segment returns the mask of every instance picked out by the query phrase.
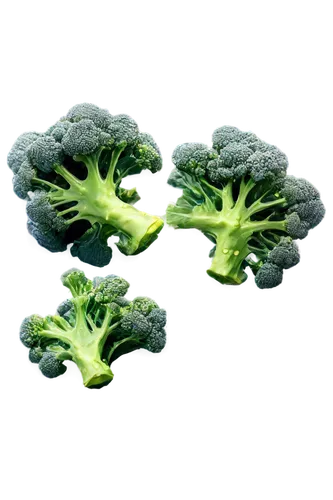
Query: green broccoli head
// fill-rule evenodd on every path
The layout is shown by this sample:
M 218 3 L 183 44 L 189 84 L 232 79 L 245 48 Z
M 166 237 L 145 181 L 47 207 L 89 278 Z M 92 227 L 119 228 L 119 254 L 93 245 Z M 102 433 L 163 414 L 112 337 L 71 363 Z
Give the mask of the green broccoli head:
M 177 147 L 174 151 L 172 156 L 172 160 L 178 170 L 183 171 L 198 177 L 204 176 L 209 162 L 217 157 L 217 153 L 212 149 L 201 143 L 186 143 Z
M 262 289 L 269 288 L 273 288 L 277 286 L 282 283 L 283 275 L 283 270 L 278 266 L 274 264 L 269 262 L 265 262 L 260 268 L 257 273 L 255 277 L 255 281 L 257 286 Z
M 137 311 L 146 316 L 151 313 L 154 309 L 158 308 L 158 305 L 152 299 L 145 297 L 137 297 L 137 298 L 133 300 L 132 306 L 134 311 Z
M 63 363 L 63 361 L 59 360 L 56 354 L 52 352 L 44 352 L 39 362 L 39 367 L 43 375 L 48 378 L 54 378 L 60 376 L 66 372 L 67 368 Z
M 81 269 L 76 266 L 71 266 L 62 272 L 59 278 L 60 282 L 64 288 L 68 288 L 72 296 L 75 297 L 79 295 L 87 295 L 92 291 L 93 287 L 93 279 L 89 278 L 87 273 Z
M 21 325 L 20 332 L 20 339 L 26 347 L 34 347 L 38 345 L 39 335 L 43 328 L 44 324 L 44 319 L 38 315 L 34 314 L 24 319 Z
M 10 151 L 7 158 L 8 166 L 12 170 L 14 174 L 17 174 L 21 167 L 23 163 L 27 161 L 28 157 L 27 158 L 27 153 L 31 145 L 39 138 L 40 134 L 34 132 L 22 133 L 15 142 Z
M 177 228 L 197 228 L 216 244 L 211 255 L 213 259 L 211 268 L 207 271 L 210 276 L 224 284 L 242 284 L 247 277 L 245 270 L 248 266 L 255 275 L 257 285 L 261 288 L 270 288 L 281 283 L 283 271 L 299 263 L 299 252 L 292 240 L 305 238 L 310 230 L 319 224 L 324 217 L 325 209 L 318 192 L 308 181 L 287 176 L 288 161 L 286 155 L 275 146 L 266 143 L 253 134 L 241 131 L 234 127 L 222 127 L 213 132 L 213 150 L 202 144 L 186 143 L 176 148 L 173 154 L 173 159 L 176 169 L 172 171 L 168 183 L 173 186 L 184 190 L 176 205 L 170 205 L 167 210 L 167 222 Z M 256 259 L 252 260 L 251 253 Z
M 110 275 L 94 282 L 95 286 L 94 292 L 96 302 L 102 304 L 109 304 L 114 301 L 119 297 L 125 296 L 128 290 L 129 286 L 128 282 L 122 278 L 115 275 Z
M 52 251 L 62 251 L 68 244 L 72 244 L 71 254 L 85 262 L 100 267 L 107 265 L 111 260 L 112 252 L 108 245 L 108 238 L 115 235 L 119 237 L 118 249 L 127 255 L 133 255 L 146 249 L 156 238 L 164 223 L 160 218 L 138 210 L 132 205 L 140 198 L 135 188 L 125 189 L 120 186 L 124 177 L 139 173 L 145 169 L 155 173 L 161 169 L 162 161 L 160 152 L 152 137 L 148 134 L 140 133 L 137 124 L 131 117 L 122 114 L 113 116 L 106 110 L 91 104 L 85 103 L 73 107 L 66 116 L 49 128 L 44 134 L 31 133 L 20 135 L 8 155 L 8 163 L 14 174 L 13 184 L 14 192 L 22 199 L 28 200 L 29 231 L 39 244 Z M 47 225 L 43 219 L 44 210 L 47 215 Z
M 129 287 L 128 282 L 120 277 L 113 275 L 102 278 L 87 279 L 82 271 L 72 268 L 61 276 L 62 282 L 71 292 L 72 298 L 64 301 L 58 307 L 56 315 L 43 318 L 35 314 L 24 319 L 20 329 L 20 339 L 29 350 L 29 358 L 32 363 L 38 364 L 41 371 L 47 378 L 54 378 L 65 373 L 66 369 L 65 361 L 73 361 L 81 372 L 85 386 L 91 388 L 100 388 L 108 384 L 114 377 L 109 365 L 122 355 L 141 348 L 156 353 L 162 350 L 166 341 L 165 325 L 166 321 L 166 313 L 151 299 L 140 297 L 131 301 L 124 297 Z

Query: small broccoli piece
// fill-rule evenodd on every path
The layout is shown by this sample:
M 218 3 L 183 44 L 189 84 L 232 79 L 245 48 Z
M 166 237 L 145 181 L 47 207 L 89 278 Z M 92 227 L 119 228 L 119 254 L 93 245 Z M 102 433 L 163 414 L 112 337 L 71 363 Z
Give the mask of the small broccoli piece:
M 95 298 L 96 302 L 103 304 L 107 304 L 114 301 L 118 297 L 123 297 L 127 293 L 129 286 L 128 282 L 122 278 L 114 275 L 110 275 L 103 279 L 96 285 L 95 292 L 96 293 Z
M 235 125 L 231 123 L 227 123 L 216 127 L 213 129 L 210 135 L 210 141 L 214 149 L 219 152 L 229 144 L 232 142 L 239 142 L 241 135 L 241 129 Z
M 75 268 L 73 268 L 62 274 L 61 279 L 64 286 L 68 288 L 71 292 L 73 296 L 87 294 L 93 289 L 93 282 L 87 279 L 83 271 L 81 271 Z
M 140 133 L 138 137 L 138 144 L 134 152 L 134 154 L 137 159 L 137 163 L 140 167 L 138 168 L 147 169 L 154 173 L 158 172 L 162 167 L 162 160 L 160 151 L 157 145 L 153 139 L 149 134 L 144 134 Z
M 86 231 L 79 240 L 75 240 L 73 245 L 71 248 L 71 254 L 80 258 L 80 260 L 89 264 L 99 267 L 104 267 L 111 261 L 112 255 L 112 250 L 107 243 L 108 238 L 114 231 L 112 227 L 110 231 L 105 225 L 104 227 L 97 223 Z
M 87 279 L 82 271 L 72 268 L 61 276 L 62 282 L 71 292 L 72 298 L 61 303 L 57 311 L 57 315 L 44 318 L 34 315 L 25 318 L 20 329 L 20 338 L 23 344 L 29 348 L 29 358 L 32 363 L 38 363 L 41 371 L 47 378 L 54 378 L 65 373 L 67 367 L 63 364 L 66 360 L 74 362 L 81 372 L 84 385 L 89 388 L 101 388 L 112 381 L 113 375 L 109 364 L 122 355 L 140 348 L 156 353 L 161 351 L 165 344 L 166 338 L 164 327 L 166 323 L 166 313 L 157 306 L 151 299 L 141 298 L 130 301 L 124 297 L 129 285 L 123 278 L 113 275 L 103 278 Z M 147 303 L 143 313 L 136 310 L 134 303 Z
M 267 180 L 276 181 L 279 177 L 284 177 L 288 166 L 287 158 L 284 154 L 276 148 L 272 146 L 271 148 L 264 152 L 258 150 L 247 159 L 248 170 L 255 182 L 265 181 Z
M 35 314 L 24 319 L 21 325 L 20 330 L 20 339 L 26 347 L 35 347 L 38 343 L 39 334 L 42 329 L 44 324 L 44 319 Z
M 20 198 L 25 200 L 29 199 L 28 193 L 33 190 L 33 179 L 35 176 L 36 172 L 35 170 L 28 160 L 24 161 L 21 167 L 13 178 L 13 188 L 16 195 Z
M 234 127 L 222 127 L 213 132 L 213 150 L 202 144 L 186 143 L 176 148 L 172 158 L 176 168 L 172 171 L 168 182 L 173 186 L 183 189 L 183 193 L 175 205 L 170 205 L 167 209 L 167 222 L 175 228 L 198 229 L 216 244 L 210 254 L 213 260 L 210 268 L 206 273 L 223 284 L 241 284 L 248 278 L 245 270 L 248 266 L 256 276 L 255 281 L 259 288 L 270 288 L 282 282 L 283 269 L 287 269 L 299 263 L 299 252 L 292 240 L 305 238 L 310 230 L 320 223 L 324 216 L 325 209 L 320 199 L 318 191 L 307 181 L 286 175 L 288 164 L 287 156 L 275 146 L 266 143 L 251 133 L 243 132 Z M 250 259 L 253 253 L 257 260 Z
M 55 354 L 51 352 L 45 352 L 39 362 L 39 367 L 43 375 L 48 378 L 54 378 L 59 376 L 65 373 L 67 369 L 63 362 L 59 360 Z
M 144 351 L 151 354 L 156 356 L 162 354 L 166 349 L 169 342 L 169 332 L 168 328 L 169 320 L 169 314 L 167 310 L 163 307 L 153 309 L 149 314 L 148 319 L 151 325 L 150 333 L 146 340 Z
M 50 204 L 45 193 L 37 191 L 33 195 L 32 199 L 27 202 L 28 228 L 30 234 L 32 234 L 40 245 L 46 248 L 50 251 L 55 252 L 63 251 L 66 249 L 65 238 L 66 224 L 64 219 L 58 216 L 58 214 Z
M 209 179 L 214 183 L 219 184 L 233 178 L 238 179 L 247 174 L 249 169 L 246 161 L 253 155 L 253 151 L 245 145 L 241 143 L 230 143 L 222 150 L 219 157 L 214 160 L 209 162 L 207 172 Z
M 53 171 L 56 166 L 61 165 L 64 159 L 64 155 L 62 146 L 51 136 L 40 136 L 30 145 L 27 151 L 27 155 L 33 166 L 37 168 L 42 172 L 49 173 Z
M 257 286 L 262 289 L 275 287 L 282 283 L 283 275 L 283 270 L 276 265 L 268 262 L 266 262 L 260 268 L 257 273 L 255 277 L 255 281 Z
M 159 309 L 156 304 L 156 308 L 152 310 L 149 314 L 144 314 L 136 310 L 129 312 L 125 312 L 120 325 L 119 338 L 116 349 L 112 348 L 108 350 L 107 358 L 113 361 L 121 355 L 132 351 L 138 348 L 144 348 L 149 351 L 154 353 L 158 353 L 164 348 L 166 341 L 166 333 L 164 327 L 166 323 L 166 314 L 164 310 Z
M 282 269 L 288 269 L 298 264 L 300 260 L 300 256 L 298 247 L 296 243 L 289 237 L 282 237 L 279 242 L 278 245 L 274 247 L 268 255 L 268 262 L 276 265 Z
M 186 143 L 179 146 L 173 151 L 172 160 L 176 167 L 180 170 L 199 177 L 204 175 L 209 161 L 217 157 L 216 152 L 205 145 L 200 143 Z
M 64 234 L 58 231 L 45 229 L 45 226 L 37 224 L 28 219 L 27 227 L 30 234 L 35 238 L 39 245 L 43 247 L 52 252 L 61 252 L 66 250 L 67 245 L 64 239 Z
M 134 311 L 137 311 L 144 315 L 147 315 L 151 313 L 154 309 L 158 308 L 158 305 L 152 299 L 145 297 L 137 297 L 137 298 L 133 300 L 132 306 Z
M 62 147 L 65 155 L 71 156 L 82 155 L 88 155 L 104 145 L 111 140 L 110 136 L 96 127 L 92 120 L 84 119 L 73 124 L 67 131 L 62 140 Z
M 38 364 L 42 358 L 44 353 L 43 349 L 40 347 L 34 347 L 29 350 L 29 358 L 30 362 Z
M 145 169 L 155 173 L 161 169 L 162 161 L 160 151 L 150 134 L 140 133 L 136 122 L 127 115 L 112 116 L 108 111 L 91 104 L 83 103 L 73 107 L 66 116 L 49 128 L 45 134 L 30 133 L 21 135 L 17 140 L 8 155 L 8 163 L 14 174 L 13 187 L 18 197 L 28 200 L 28 215 L 33 224 L 29 224 L 29 231 L 39 244 L 53 252 L 63 250 L 64 245 L 72 244 L 71 253 L 83 261 L 99 267 L 107 265 L 111 260 L 112 252 L 108 245 L 107 239 L 113 235 L 119 237 L 118 249 L 126 255 L 135 255 L 147 249 L 157 237 L 163 226 L 162 219 L 138 210 L 133 206 L 140 198 L 135 188 L 125 190 L 120 184 L 126 176 L 137 174 Z M 77 232 L 76 224 L 80 224 L 82 231 Z
M 95 126 L 105 131 L 107 131 L 112 121 L 112 117 L 108 111 L 100 108 L 96 105 L 87 103 L 82 103 L 84 104 L 79 104 L 72 107 L 67 114 L 65 119 L 69 120 L 71 122 L 78 122 L 85 119 L 90 120 L 95 124 Z
M 111 122 L 107 129 L 115 144 L 120 144 L 124 143 L 132 145 L 138 140 L 139 132 L 137 123 L 133 119 L 127 115 L 124 114 L 114 115 Z
M 46 133 L 46 135 L 51 135 L 57 142 L 61 143 L 66 133 L 72 125 L 69 121 L 59 121 L 54 125 L 50 127 L 50 128 Z
M 22 133 L 15 142 L 7 157 L 8 165 L 15 175 L 20 169 L 22 164 L 26 162 L 27 158 L 27 152 L 32 143 L 33 143 L 39 138 L 40 134 L 34 132 Z

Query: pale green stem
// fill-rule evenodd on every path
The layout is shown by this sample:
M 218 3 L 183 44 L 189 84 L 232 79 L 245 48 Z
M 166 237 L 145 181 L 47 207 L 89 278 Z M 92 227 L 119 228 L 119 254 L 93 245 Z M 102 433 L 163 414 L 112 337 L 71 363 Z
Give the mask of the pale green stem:
M 262 203 L 258 200 L 255 202 L 248 208 L 247 213 L 248 217 L 250 217 L 254 214 L 272 207 L 285 204 L 286 200 L 284 198 L 280 198 L 270 202 Z
M 72 189 L 76 189 L 74 188 L 80 189 L 82 185 L 82 181 L 80 180 L 67 170 L 64 166 L 60 165 L 59 165 L 54 168 L 55 172 L 56 172 L 64 178 L 70 185 Z
M 106 178 L 106 182 L 114 192 L 115 189 L 114 178 L 115 169 L 122 151 L 125 149 L 125 145 L 121 146 L 119 146 L 114 149 L 112 153 L 111 158 L 109 169 Z

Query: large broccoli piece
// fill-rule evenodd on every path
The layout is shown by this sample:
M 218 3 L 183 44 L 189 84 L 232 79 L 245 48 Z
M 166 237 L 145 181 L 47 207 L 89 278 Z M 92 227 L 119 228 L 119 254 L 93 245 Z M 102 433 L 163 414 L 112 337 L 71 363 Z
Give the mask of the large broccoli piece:
M 99 388 L 108 384 L 114 377 L 109 365 L 120 356 L 137 349 L 143 348 L 154 353 L 160 352 L 165 347 L 166 337 L 164 327 L 166 323 L 166 312 L 158 307 L 154 301 L 145 297 L 139 297 L 130 302 L 125 297 L 130 283 L 114 275 L 89 281 L 81 270 L 72 269 L 62 276 L 62 283 L 70 290 L 72 297 L 58 306 L 57 315 L 44 317 L 33 315 L 24 319 L 20 331 L 20 338 L 24 345 L 30 349 L 29 358 L 31 362 L 38 363 L 41 371 L 46 377 L 53 378 L 65 373 L 66 367 L 63 362 L 69 360 L 75 362 L 82 374 L 84 385 L 89 388 Z
M 14 144 L 8 156 L 8 164 L 14 174 L 13 184 L 15 193 L 21 198 L 27 200 L 28 228 L 39 244 L 53 252 L 64 251 L 69 243 L 73 243 L 71 253 L 87 263 L 101 267 L 109 263 L 113 253 L 107 243 L 109 236 L 114 235 L 119 236 L 118 247 L 123 254 L 130 255 L 141 253 L 156 239 L 164 224 L 160 218 L 138 210 L 132 206 L 140 198 L 135 188 L 126 190 L 120 186 L 124 176 L 140 173 L 144 168 L 154 173 L 161 169 L 162 163 L 159 149 L 150 135 L 139 132 L 138 127 L 134 120 L 126 115 L 111 116 L 108 111 L 91 104 L 80 104 L 73 107 L 67 115 L 50 128 L 44 134 L 32 133 L 22 134 Z
M 213 133 L 213 149 L 199 143 L 188 143 L 178 146 L 173 153 L 173 162 L 177 168 L 170 174 L 169 184 L 182 189 L 183 193 L 175 205 L 170 205 L 167 210 L 167 222 L 176 228 L 197 228 L 216 244 L 210 254 L 213 258 L 211 268 L 206 272 L 221 283 L 234 285 L 243 283 L 247 277 L 244 269 L 249 266 L 254 273 L 256 283 L 259 288 L 273 288 L 282 282 L 283 271 L 299 263 L 299 254 L 297 246 L 293 240 L 306 238 L 309 230 L 319 224 L 324 217 L 325 211 L 318 192 L 308 181 L 285 175 L 288 164 L 287 157 L 279 149 L 262 141 L 252 133 L 242 132 L 236 128 L 224 126 Z

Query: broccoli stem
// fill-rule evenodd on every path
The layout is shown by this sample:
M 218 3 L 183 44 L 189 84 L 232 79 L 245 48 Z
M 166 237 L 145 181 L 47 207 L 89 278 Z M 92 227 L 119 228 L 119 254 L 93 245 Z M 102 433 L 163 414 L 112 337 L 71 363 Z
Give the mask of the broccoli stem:
M 95 342 L 90 345 L 84 346 L 84 348 L 76 349 L 72 355 L 72 359 L 77 365 L 82 375 L 84 386 L 89 388 L 100 387 L 111 382 L 113 378 L 113 374 L 110 368 L 101 358 L 98 346 Z
M 114 149 L 111 156 L 109 169 L 105 180 L 101 176 L 98 163 L 102 149 L 90 155 L 79 155 L 75 157 L 76 161 L 84 163 L 87 168 L 87 177 L 83 180 L 78 179 L 63 166 L 56 166 L 55 171 L 65 179 L 70 186 L 66 189 L 60 189 L 48 182 L 40 181 L 50 187 L 49 198 L 53 207 L 57 207 L 59 216 L 73 213 L 73 216 L 65 221 L 69 225 L 78 220 L 88 220 L 92 225 L 97 222 L 103 225 L 108 225 L 113 227 L 120 238 L 118 245 L 119 249 L 126 255 L 132 255 L 138 253 L 148 247 L 156 238 L 163 226 L 163 222 L 159 217 L 150 215 L 137 209 L 131 205 L 120 200 L 116 194 L 116 186 L 114 182 L 114 174 L 118 160 L 125 146 L 121 145 Z M 61 204 L 76 202 L 74 206 L 61 210 Z
M 99 387 L 107 384 L 113 380 L 113 374 L 106 361 L 101 359 L 105 343 L 112 330 L 118 327 L 119 321 L 110 326 L 112 318 L 112 313 L 110 308 L 106 307 L 105 315 L 102 326 L 98 327 L 91 321 L 87 317 L 87 308 L 89 297 L 78 296 L 75 290 L 70 289 L 73 295 L 73 302 L 75 309 L 76 316 L 75 326 L 71 328 L 63 318 L 56 316 L 49 318 L 40 336 L 49 339 L 58 340 L 68 345 L 68 349 L 64 350 L 63 359 L 69 359 L 76 363 L 81 372 L 83 378 L 83 382 L 86 387 Z
M 237 285 L 242 283 L 246 280 L 247 276 L 242 267 L 244 259 L 249 255 L 250 251 L 248 245 L 248 238 L 247 234 L 243 232 L 241 228 L 231 226 L 223 228 L 219 231 L 215 231 L 216 245 L 215 253 L 210 267 L 207 271 L 208 275 L 212 277 L 221 283 Z
M 111 189 L 115 190 L 114 176 L 116 167 L 120 156 L 125 147 L 125 145 L 120 145 L 122 146 L 119 146 L 112 152 L 110 164 L 106 179 L 106 181 L 109 185 Z

